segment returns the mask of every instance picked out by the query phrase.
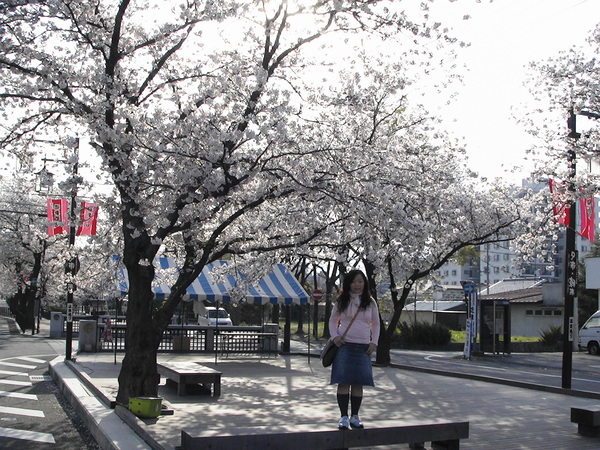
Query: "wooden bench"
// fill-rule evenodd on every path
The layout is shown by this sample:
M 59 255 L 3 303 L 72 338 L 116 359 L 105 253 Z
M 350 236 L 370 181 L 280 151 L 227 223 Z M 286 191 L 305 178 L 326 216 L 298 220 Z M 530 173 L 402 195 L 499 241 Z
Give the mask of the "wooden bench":
M 186 396 L 186 385 L 193 384 L 213 385 L 212 395 L 216 397 L 220 396 L 221 390 L 221 377 L 222 373 L 214 369 L 192 362 L 165 362 L 157 364 L 157 370 L 160 375 L 177 383 L 179 396 Z
M 577 408 L 571 407 L 571 422 L 578 423 L 578 434 L 589 437 L 600 437 L 600 409 L 591 409 Z
M 289 428 L 279 427 L 228 428 L 227 430 L 209 430 L 205 429 L 190 431 L 182 430 L 181 450 L 208 449 L 261 450 L 265 448 L 273 449 L 292 450 L 342 449 L 386 445 L 408 444 L 413 448 L 424 448 L 424 442 L 431 442 L 432 449 L 459 449 L 460 439 L 466 439 L 469 435 L 469 422 L 439 422 L 427 424 L 398 425 L 398 421 L 378 421 L 376 427 L 350 430 L 337 430 L 318 425 L 295 424 Z

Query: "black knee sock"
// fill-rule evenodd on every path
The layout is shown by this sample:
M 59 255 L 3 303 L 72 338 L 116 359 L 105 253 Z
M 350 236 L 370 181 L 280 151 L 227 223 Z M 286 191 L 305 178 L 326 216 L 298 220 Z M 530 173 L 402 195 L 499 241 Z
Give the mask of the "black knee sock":
M 362 400 L 362 396 L 353 396 L 353 394 L 350 398 L 351 402 L 351 414 L 354 415 L 358 415 L 360 408 Z
M 348 416 L 349 396 L 349 394 L 337 394 L 337 400 L 338 404 L 341 414 L 341 416 Z

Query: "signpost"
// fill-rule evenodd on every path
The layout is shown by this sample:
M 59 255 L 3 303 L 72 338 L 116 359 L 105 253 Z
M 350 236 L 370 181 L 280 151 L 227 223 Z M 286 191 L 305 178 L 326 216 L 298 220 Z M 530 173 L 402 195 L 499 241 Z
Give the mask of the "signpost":
M 470 281 L 461 281 L 461 282 L 465 296 L 465 300 L 467 304 L 467 318 L 466 323 L 465 344 L 463 354 L 466 359 L 472 360 L 473 344 L 475 342 L 477 334 L 477 316 L 478 312 L 477 303 L 477 292 L 474 283 Z

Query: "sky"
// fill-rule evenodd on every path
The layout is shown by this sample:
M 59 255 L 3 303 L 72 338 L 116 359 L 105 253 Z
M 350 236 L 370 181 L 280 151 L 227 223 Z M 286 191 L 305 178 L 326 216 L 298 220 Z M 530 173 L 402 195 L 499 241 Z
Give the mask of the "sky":
M 464 139 L 469 159 L 469 168 L 490 179 L 499 176 L 516 183 L 528 175 L 532 167 L 531 162 L 525 161 L 525 150 L 532 144 L 531 138 L 513 116 L 513 107 L 527 107 L 528 91 L 523 85 L 526 74 L 526 65 L 531 61 L 540 61 L 575 46 L 586 46 L 586 38 L 600 21 L 600 0 L 435 0 L 428 3 L 432 18 L 453 29 L 452 34 L 461 40 L 471 43 L 469 47 L 457 48 L 458 64 L 467 66 L 468 71 L 463 71 L 464 82 L 462 86 L 455 85 L 458 94 L 450 105 L 436 103 L 440 97 L 432 94 L 431 104 L 425 104 L 434 115 L 444 117 L 444 127 L 455 136 Z M 510 175 L 504 171 L 514 165 L 523 165 L 522 169 Z M 418 6 L 417 0 L 405 0 L 406 4 Z M 462 19 L 469 14 L 470 20 Z
M 513 107 L 527 108 L 528 90 L 522 85 L 526 75 L 526 66 L 531 61 L 542 61 L 574 46 L 581 47 L 586 46 L 586 38 L 600 21 L 600 0 L 493 0 L 460 0 L 452 2 L 445 0 L 436 0 L 430 7 L 431 16 L 453 29 L 453 34 L 460 39 L 470 43 L 470 47 L 457 49 L 458 63 L 467 65 L 469 72 L 463 72 L 464 80 L 463 86 L 459 87 L 455 101 L 450 106 L 438 105 L 431 112 L 441 114 L 445 119 L 445 125 L 456 137 L 464 137 L 469 159 L 469 167 L 489 179 L 499 176 L 517 183 L 531 172 L 531 162 L 525 161 L 525 149 L 531 145 L 531 139 L 513 117 Z M 524 166 L 514 174 L 507 174 L 503 171 L 514 164 Z M 472 16 L 469 20 L 462 20 L 465 14 Z

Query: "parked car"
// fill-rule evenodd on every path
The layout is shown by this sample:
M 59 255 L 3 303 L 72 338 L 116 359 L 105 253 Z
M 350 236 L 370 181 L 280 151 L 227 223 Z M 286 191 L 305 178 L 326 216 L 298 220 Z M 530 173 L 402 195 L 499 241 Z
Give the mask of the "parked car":
M 592 315 L 584 324 L 579 331 L 579 349 L 587 349 L 588 353 L 594 355 L 600 354 L 600 310 Z
M 217 320 L 219 326 L 233 326 L 232 322 L 228 312 L 225 309 L 221 308 L 218 309 L 214 307 L 206 307 L 206 312 L 202 315 L 198 315 L 198 324 L 206 326 L 217 326 Z

